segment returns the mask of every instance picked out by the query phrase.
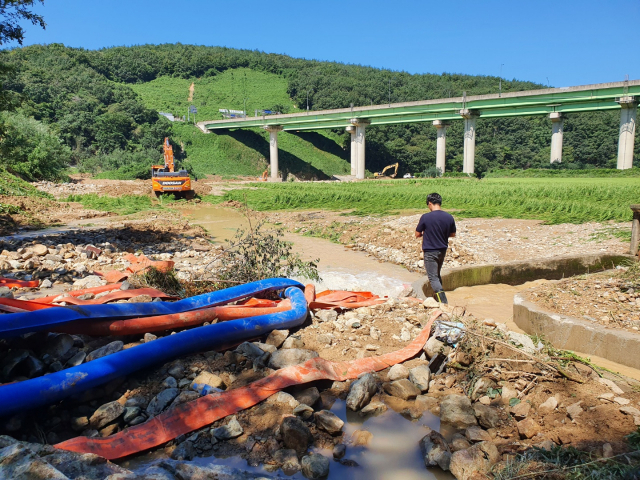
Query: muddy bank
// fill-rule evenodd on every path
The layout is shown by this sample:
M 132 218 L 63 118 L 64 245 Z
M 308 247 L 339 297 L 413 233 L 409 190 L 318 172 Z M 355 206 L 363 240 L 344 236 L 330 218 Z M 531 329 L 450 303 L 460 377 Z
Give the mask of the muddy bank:
M 496 219 L 456 219 L 458 231 L 456 237 L 450 240 L 450 248 L 444 264 L 445 268 L 533 259 L 538 260 L 569 255 L 596 254 L 628 254 L 628 242 L 620 240 L 630 233 L 630 223 L 599 223 L 548 225 L 536 220 Z M 419 240 L 415 239 L 413 234 L 421 214 L 383 217 L 375 216 L 363 217 L 345 216 L 330 212 L 313 211 L 309 212 L 279 212 L 268 215 L 273 222 L 281 222 L 295 232 L 303 235 L 320 236 L 364 252 L 382 260 L 402 265 L 411 271 L 423 271 L 422 253 Z

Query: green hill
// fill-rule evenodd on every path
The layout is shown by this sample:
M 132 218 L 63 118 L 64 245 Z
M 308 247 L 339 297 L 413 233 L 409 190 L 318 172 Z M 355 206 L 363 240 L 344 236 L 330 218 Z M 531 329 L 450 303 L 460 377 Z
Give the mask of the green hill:
M 160 160 L 163 136 L 171 136 L 176 158 L 197 174 L 256 175 L 264 170 L 268 153 L 267 133 L 259 130 L 240 130 L 206 135 L 187 124 L 168 121 L 157 114 L 158 110 L 185 116 L 189 104 L 198 107 L 197 120 L 220 118 L 219 108 L 242 110 L 273 109 L 287 113 L 306 109 L 307 97 L 312 110 L 419 100 L 496 92 L 499 78 L 456 74 L 411 74 L 363 66 L 306 60 L 256 51 L 176 44 L 152 45 L 85 50 L 52 43 L 0 51 L 0 64 L 8 66 L 8 72 L 0 81 L 7 95 L 17 107 L 16 118 L 26 117 L 49 126 L 48 133 L 59 138 L 69 163 L 81 170 L 121 178 L 149 176 L 149 165 Z M 549 168 L 550 120 L 543 116 L 477 120 L 476 172 L 480 175 L 499 169 Z M 279 137 L 281 171 L 305 178 L 321 178 L 348 172 L 349 138 L 343 129 L 299 134 L 282 133 Z M 574 169 L 615 167 L 619 122 L 618 111 L 566 114 L 564 126 L 563 167 Z M 369 127 L 367 131 L 367 167 L 371 172 L 391 163 L 400 162 L 401 172 L 419 173 L 435 164 L 435 128 L 429 123 Z M 451 124 L 447 136 L 447 170 L 462 170 L 463 122 Z M 531 82 L 501 79 L 504 93 L 543 87 Z M 636 167 L 640 156 L 640 140 L 636 141 Z M 192 102 L 188 100 L 191 83 L 194 87 Z M 31 152 L 23 150 L 24 158 Z
M 223 118 L 218 109 L 244 110 L 245 101 L 247 111 L 270 109 L 289 113 L 299 111 L 287 94 L 287 81 L 282 77 L 272 73 L 256 71 L 246 68 L 238 68 L 209 77 L 188 79 L 161 77 L 146 83 L 133 84 L 131 88 L 138 94 L 145 107 L 186 117 L 189 104 L 197 108 L 196 119 L 212 119 Z M 180 144 L 184 151 L 181 157 L 186 159 L 196 175 L 213 174 L 228 176 L 256 176 L 262 173 L 268 165 L 269 152 L 268 133 L 259 129 L 237 130 L 206 135 L 191 124 L 180 122 L 173 122 L 173 140 Z M 312 179 L 326 179 L 335 174 L 348 174 L 350 170 L 347 158 L 348 153 L 340 145 L 341 137 L 329 131 L 295 134 L 285 132 L 279 133 L 279 166 L 284 175 L 291 173 L 299 178 Z M 192 93 L 192 101 L 188 100 Z

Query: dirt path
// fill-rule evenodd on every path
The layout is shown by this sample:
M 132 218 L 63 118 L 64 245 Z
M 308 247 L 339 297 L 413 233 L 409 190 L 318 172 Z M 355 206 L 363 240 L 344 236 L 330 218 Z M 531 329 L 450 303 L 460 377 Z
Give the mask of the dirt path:
M 192 82 L 189 87 L 189 91 L 188 102 L 192 102 L 193 100 L 194 91 L 195 87 L 195 83 L 193 82 Z

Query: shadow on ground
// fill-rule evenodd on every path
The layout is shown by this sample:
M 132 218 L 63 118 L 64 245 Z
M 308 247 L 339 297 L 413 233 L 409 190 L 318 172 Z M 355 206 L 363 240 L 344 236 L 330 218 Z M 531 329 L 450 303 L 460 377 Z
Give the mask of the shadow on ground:
M 279 150 L 278 158 L 279 160 L 279 169 L 282 173 L 283 180 L 287 180 L 288 175 L 292 174 L 301 179 L 308 180 L 325 180 L 330 178 L 327 175 L 307 162 L 292 154 L 283 150 Z M 270 155 L 269 148 L 269 142 L 263 136 L 256 132 L 249 130 L 233 130 L 218 134 L 220 135 L 227 135 L 257 152 L 268 160 Z

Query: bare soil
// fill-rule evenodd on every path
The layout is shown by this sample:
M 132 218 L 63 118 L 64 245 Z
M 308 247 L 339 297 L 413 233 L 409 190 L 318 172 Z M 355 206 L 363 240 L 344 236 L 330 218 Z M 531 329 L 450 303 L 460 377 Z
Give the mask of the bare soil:
M 628 253 L 628 243 L 617 238 L 630 230 L 630 225 L 626 223 L 600 223 L 547 225 L 535 220 L 501 219 L 457 219 L 457 237 L 450 239 L 449 251 L 445 261 L 445 268 L 520 260 L 549 258 L 565 255 L 577 255 L 593 253 Z M 327 238 L 353 249 L 364 251 L 380 259 L 402 265 L 413 271 L 423 271 L 421 241 L 413 236 L 421 214 L 399 216 L 373 217 L 344 216 L 337 213 L 318 211 L 306 212 L 280 212 L 267 215 L 274 222 L 280 222 L 296 233 Z
M 636 332 L 640 331 L 640 292 L 637 277 L 635 280 L 628 278 L 625 269 L 616 270 L 566 279 L 556 282 L 543 284 L 525 293 L 527 299 L 553 312 L 578 318 L 602 325 L 608 328 L 622 329 Z

